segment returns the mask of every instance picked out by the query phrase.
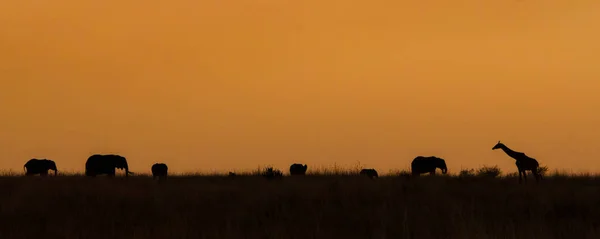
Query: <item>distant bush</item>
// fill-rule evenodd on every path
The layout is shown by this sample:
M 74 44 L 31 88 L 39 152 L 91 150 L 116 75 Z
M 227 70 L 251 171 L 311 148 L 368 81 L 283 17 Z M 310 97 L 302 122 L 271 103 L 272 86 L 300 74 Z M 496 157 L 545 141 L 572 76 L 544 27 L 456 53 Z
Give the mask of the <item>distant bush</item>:
M 392 176 L 403 176 L 410 175 L 413 174 L 409 171 L 411 170 L 402 169 L 390 169 L 387 175 Z
M 267 166 L 261 174 L 261 175 L 269 179 L 277 178 L 281 178 L 283 175 L 283 173 L 279 170 L 272 167 L 268 167 Z
M 477 170 L 477 176 L 482 177 L 486 177 L 495 178 L 500 176 L 501 175 L 501 171 L 499 167 L 497 166 L 493 166 L 491 167 L 487 166 L 483 166 L 483 167 Z
M 461 169 L 461 171 L 459 173 L 459 177 L 472 177 L 476 176 L 475 171 L 474 169 Z
M 410 171 L 406 170 L 403 170 L 399 171 L 397 175 L 401 177 L 410 177 L 412 175 Z
M 362 167 L 358 161 L 357 164 L 352 166 L 342 166 L 335 163 L 329 166 L 309 165 L 309 172 L 307 172 L 307 175 L 320 176 L 351 176 L 358 175 Z
M 538 169 L 538 173 L 543 176 L 547 174 L 549 172 L 549 168 L 546 166 L 540 166 Z

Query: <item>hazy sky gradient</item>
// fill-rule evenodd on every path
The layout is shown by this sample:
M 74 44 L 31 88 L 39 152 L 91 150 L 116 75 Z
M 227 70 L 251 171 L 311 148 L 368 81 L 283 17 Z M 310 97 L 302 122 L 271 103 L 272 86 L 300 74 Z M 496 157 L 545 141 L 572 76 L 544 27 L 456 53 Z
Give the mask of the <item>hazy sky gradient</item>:
M 81 171 L 88 156 L 95 153 L 117 153 L 127 157 L 132 171 L 147 172 L 153 162 L 165 161 L 176 172 L 246 169 L 268 164 L 285 169 L 295 161 L 313 165 L 354 165 L 357 161 L 386 173 L 391 168 L 407 168 L 416 155 L 436 155 L 446 159 L 451 172 L 457 172 L 462 167 L 497 165 L 511 172 L 517 171 L 512 158 L 491 149 L 499 139 L 515 150 L 524 152 L 550 167 L 578 171 L 600 171 L 600 2 L 596 0 L 495 0 L 423 1 L 371 0 L 367 1 L 317 0 L 296 1 L 274 0 L 77 1 L 73 0 L 38 1 L 5 0 L 0 6 L 0 168 L 21 171 L 24 163 L 33 157 L 54 159 L 62 170 Z

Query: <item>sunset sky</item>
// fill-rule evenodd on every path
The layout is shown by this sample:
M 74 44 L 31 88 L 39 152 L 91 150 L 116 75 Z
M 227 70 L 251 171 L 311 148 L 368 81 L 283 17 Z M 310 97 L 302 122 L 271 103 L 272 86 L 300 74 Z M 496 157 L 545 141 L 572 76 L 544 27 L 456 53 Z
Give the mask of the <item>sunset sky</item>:
M 462 168 L 498 165 L 505 171 L 516 172 L 515 161 L 500 151 L 490 150 L 499 139 L 516 151 L 524 152 L 549 168 L 600 173 L 600 0 L 427 0 L 201 0 L 146 1 L 130 0 L 81 1 L 77 0 L 5 0 L 0 2 L 0 169 L 20 171 L 29 158 L 46 158 L 56 160 L 59 170 L 83 172 L 86 157 L 96 153 L 116 153 L 127 157 L 132 172 L 148 172 L 154 162 L 166 162 L 172 172 L 252 170 L 267 164 L 286 170 L 292 162 L 301 162 L 313 167 L 363 165 L 386 174 L 391 168 L 407 169 L 415 155 L 434 155 L 446 159 L 450 172 L 456 173 Z

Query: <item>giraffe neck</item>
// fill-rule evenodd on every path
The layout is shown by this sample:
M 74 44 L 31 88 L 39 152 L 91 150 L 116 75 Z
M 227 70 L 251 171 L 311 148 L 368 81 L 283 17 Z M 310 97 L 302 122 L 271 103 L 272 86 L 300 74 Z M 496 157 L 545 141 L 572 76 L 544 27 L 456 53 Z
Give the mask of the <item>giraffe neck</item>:
M 522 153 L 517 152 L 512 150 L 506 146 L 505 145 L 501 147 L 501 148 L 507 155 L 514 159 L 518 161 L 519 160 Z

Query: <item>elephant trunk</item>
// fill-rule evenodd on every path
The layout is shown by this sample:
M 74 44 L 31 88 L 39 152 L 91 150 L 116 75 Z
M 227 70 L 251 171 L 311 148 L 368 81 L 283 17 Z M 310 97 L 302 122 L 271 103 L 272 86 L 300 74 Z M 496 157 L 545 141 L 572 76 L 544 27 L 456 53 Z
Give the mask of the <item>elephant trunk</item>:
M 121 157 L 120 160 L 120 162 L 118 163 L 120 167 L 117 167 L 123 169 L 125 170 L 125 177 L 128 177 L 131 172 L 129 170 L 128 164 L 125 158 L 123 157 Z
M 445 162 L 446 161 L 441 160 L 440 167 L 441 165 L 440 169 L 441 169 L 443 174 L 446 174 L 447 172 L 447 166 Z
M 58 171 L 55 163 L 53 162 L 51 162 L 50 167 L 50 169 L 54 171 L 54 175 L 57 176 Z

